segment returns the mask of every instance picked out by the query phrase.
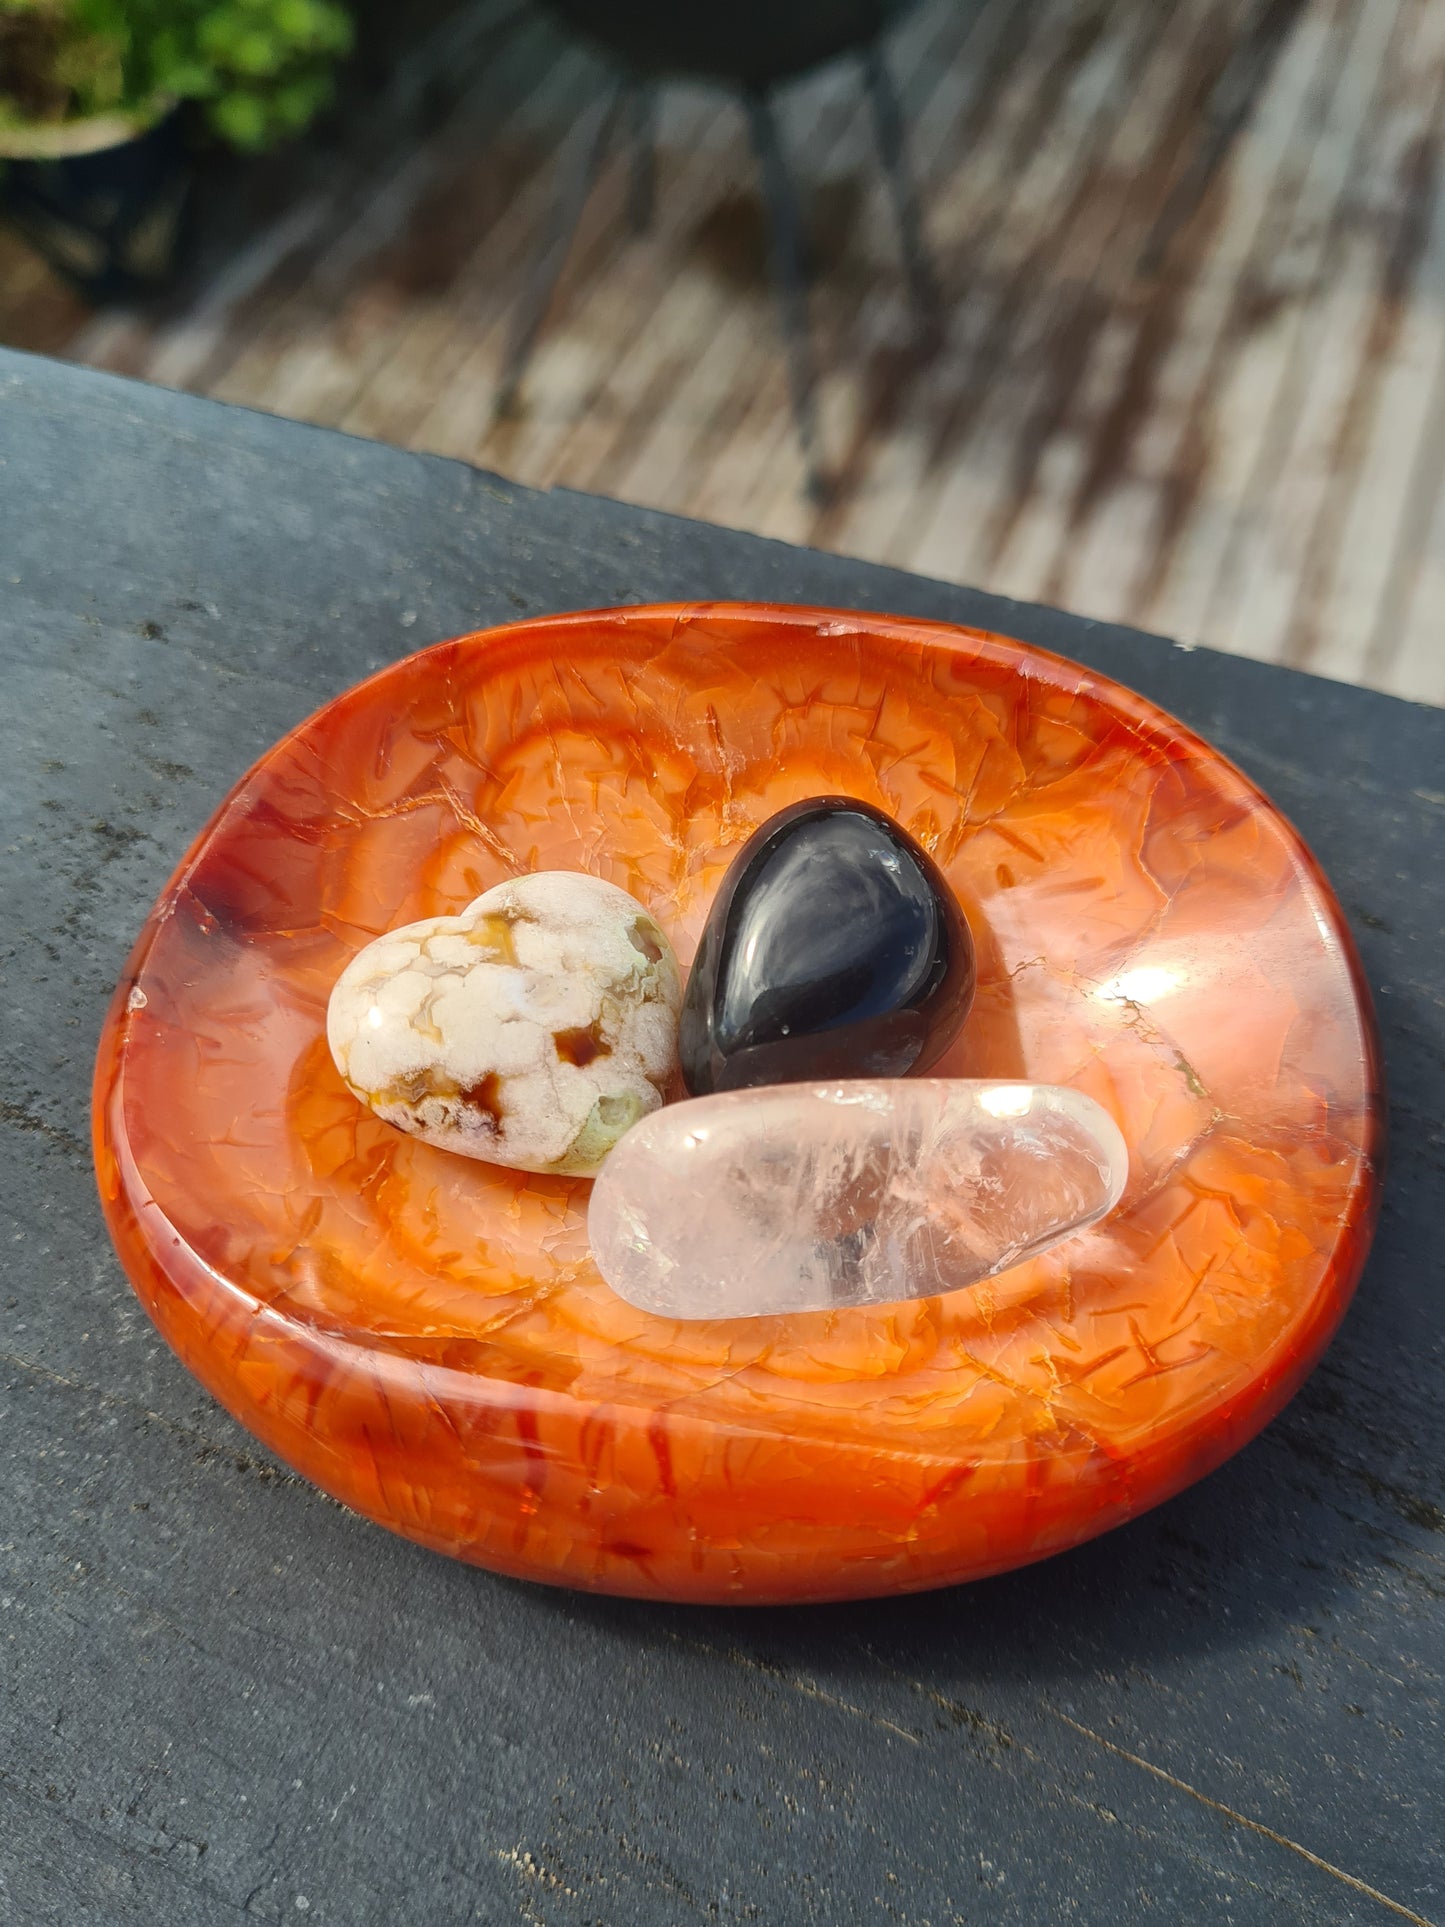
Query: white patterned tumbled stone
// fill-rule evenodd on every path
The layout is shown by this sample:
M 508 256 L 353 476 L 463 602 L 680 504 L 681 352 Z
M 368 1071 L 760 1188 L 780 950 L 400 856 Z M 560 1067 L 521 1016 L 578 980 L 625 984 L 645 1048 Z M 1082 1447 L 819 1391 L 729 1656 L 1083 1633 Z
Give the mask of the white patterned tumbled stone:
M 619 1144 L 592 1190 L 588 1229 L 594 1258 L 606 1282 L 634 1307 L 675 1318 L 731 1318 L 878 1304 L 958 1291 L 1048 1248 L 1108 1214 L 1123 1192 L 1129 1160 L 1124 1140 L 1108 1113 L 1083 1093 L 1048 1085 L 933 1079 L 758 1087 L 673 1105 L 638 1123 Z
M 676 1073 L 680 974 L 666 935 L 643 906 L 619 887 L 581 872 L 545 872 L 521 877 L 485 892 L 458 915 L 440 916 L 388 932 L 357 953 L 336 984 L 328 1007 L 328 1039 L 334 1062 L 351 1089 L 386 1121 L 440 1148 L 513 1168 L 570 1175 L 592 1175 L 625 1131 L 661 1104 Z

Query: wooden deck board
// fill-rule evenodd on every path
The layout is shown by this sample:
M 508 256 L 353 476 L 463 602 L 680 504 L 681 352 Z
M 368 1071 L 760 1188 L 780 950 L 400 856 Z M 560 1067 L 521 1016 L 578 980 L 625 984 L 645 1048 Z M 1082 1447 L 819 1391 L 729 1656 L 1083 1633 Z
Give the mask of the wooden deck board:
M 1397 149 L 1407 137 L 1405 105 L 1415 86 L 1414 59 L 1427 0 L 1369 0 L 1360 17 L 1374 45 L 1356 41 L 1344 88 L 1358 114 L 1340 115 L 1342 138 L 1321 140 L 1330 204 L 1305 208 L 1306 236 L 1318 228 L 1324 239 L 1305 276 L 1312 298 L 1291 304 L 1290 326 L 1275 337 L 1281 366 L 1255 470 L 1237 512 L 1235 534 L 1211 619 L 1232 624 L 1237 647 L 1252 636 L 1271 658 L 1306 662 L 1313 650 L 1313 618 L 1326 588 L 1338 534 L 1339 506 L 1357 478 L 1360 425 L 1369 420 L 1375 383 L 1388 342 L 1371 338 L 1383 287 L 1391 275 L 1399 223 L 1409 220 L 1412 209 L 1396 185 Z M 1390 89 L 1402 89 L 1391 115 L 1385 112 Z
M 1177 87 L 1189 82 L 1189 9 L 1152 10 L 1115 6 L 1112 32 L 1093 62 L 1095 84 L 1074 103 L 1061 103 L 1052 116 L 1059 136 L 1040 145 L 1041 167 L 1030 167 L 1004 218 L 1008 229 L 1030 239 L 1015 266 L 950 426 L 974 418 L 969 438 L 949 444 L 946 462 L 934 461 L 941 482 L 919 548 L 920 565 L 935 573 L 951 549 L 974 572 L 998 570 L 1001 581 L 1037 581 L 1068 532 L 1068 500 L 1087 483 L 1117 385 L 1127 377 L 1139 325 L 1110 294 L 1122 277 L 1121 252 L 1137 252 L 1139 237 L 1128 217 L 1136 183 L 1149 175 L 1153 160 L 1122 166 L 1115 158 L 1139 118 L 1156 124 L 1166 141 L 1178 119 Z M 1047 524 L 1030 545 L 1037 558 L 1034 570 L 1009 569 L 1015 543 L 1035 513 Z M 894 554 L 908 542 L 912 516 L 905 505 Z M 990 367 L 1001 360 L 1004 379 L 990 380 Z
M 1248 138 L 1238 143 L 1226 181 L 1177 239 L 1160 288 L 1142 284 L 1140 298 L 1155 309 L 1152 334 L 1171 343 L 1153 368 L 1150 393 L 1137 430 L 1129 480 L 1111 491 L 1062 549 L 1050 580 L 1055 599 L 1075 596 L 1086 604 L 1119 594 L 1120 570 L 1131 570 L 1124 593 L 1146 627 L 1173 620 L 1185 638 L 1197 640 L 1232 512 L 1249 472 L 1244 437 L 1221 432 L 1235 387 L 1247 381 L 1258 346 L 1258 281 L 1284 243 L 1312 154 L 1310 120 L 1319 110 L 1319 91 L 1328 81 L 1331 46 L 1321 8 L 1302 22 L 1280 58 L 1269 113 L 1258 115 Z
M 511 314 L 551 202 L 561 141 L 604 81 L 598 64 L 539 23 L 491 44 L 478 7 L 469 70 L 456 37 L 437 56 L 446 98 L 425 127 L 387 104 L 335 148 L 303 153 L 294 180 L 161 313 L 89 316 L 12 238 L 0 238 L 0 339 L 489 466 L 529 484 L 581 487 L 930 573 L 1445 703 L 1445 199 L 1438 166 L 1445 91 L 1445 0 L 1301 0 L 1225 164 L 1155 273 L 1140 270 L 1143 242 L 1203 133 L 1210 94 L 1250 10 L 1243 0 L 928 0 L 891 43 L 946 304 L 945 337 L 927 354 L 917 346 L 857 75 L 845 67 L 806 82 L 785 103 L 786 143 L 810 189 L 817 267 L 812 302 L 825 459 L 839 484 L 826 507 L 808 501 L 766 271 L 763 222 L 743 120 L 733 104 L 691 88 L 671 91 L 660 119 L 657 221 L 647 237 L 628 234 L 622 160 L 610 162 L 589 206 L 513 420 L 497 421 L 493 404 Z

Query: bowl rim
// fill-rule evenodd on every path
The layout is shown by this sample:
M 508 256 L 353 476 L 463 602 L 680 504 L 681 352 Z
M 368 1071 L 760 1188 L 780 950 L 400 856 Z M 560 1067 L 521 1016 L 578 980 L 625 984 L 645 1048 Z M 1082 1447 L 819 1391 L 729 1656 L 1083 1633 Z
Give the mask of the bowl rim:
M 116 1157 L 108 1142 L 108 1106 L 125 1071 L 125 1006 L 159 928 L 153 910 L 174 893 L 233 810 L 243 802 L 259 768 L 305 736 L 319 718 L 343 704 L 363 704 L 378 687 L 425 662 L 458 650 L 486 652 L 513 639 L 589 634 L 597 640 L 645 625 L 677 638 L 690 624 L 713 620 L 811 631 L 821 637 L 870 636 L 886 644 L 912 644 L 969 655 L 1016 674 L 1035 668 L 1043 681 L 1093 697 L 1137 732 L 1143 744 L 1195 758 L 1223 773 L 1245 801 L 1275 824 L 1344 962 L 1353 995 L 1361 1052 L 1363 1124 L 1354 1174 L 1338 1215 L 1319 1286 L 1292 1326 L 1293 1341 L 1278 1358 L 1263 1359 L 1214 1411 L 1238 1413 L 1242 1430 L 1187 1477 L 1151 1494 L 1145 1504 L 1152 1507 L 1229 1456 L 1273 1418 L 1313 1368 L 1344 1316 L 1368 1256 L 1383 1187 L 1386 1108 L 1378 1024 L 1356 945 L 1334 890 L 1305 838 L 1266 792 L 1220 750 L 1161 706 L 1103 672 L 1019 638 L 965 624 L 857 610 L 755 601 L 682 601 L 605 606 L 532 616 L 443 638 L 385 664 L 318 704 L 263 751 L 231 785 L 192 840 L 151 905 L 121 972 L 101 1029 L 92 1084 L 92 1138 L 105 1215 L 135 1210 L 127 1198 L 106 1193 L 103 1159 Z M 1180 1441 L 1163 1436 L 1137 1448 L 1136 1468 L 1141 1474 L 1156 1455 L 1168 1457 Z M 359 1329 L 343 1324 L 331 1340 L 360 1345 Z M 813 1597 L 857 1596 L 847 1588 Z M 1086 1527 L 1070 1543 L 1093 1535 Z M 602 1584 L 602 1591 L 634 1588 Z

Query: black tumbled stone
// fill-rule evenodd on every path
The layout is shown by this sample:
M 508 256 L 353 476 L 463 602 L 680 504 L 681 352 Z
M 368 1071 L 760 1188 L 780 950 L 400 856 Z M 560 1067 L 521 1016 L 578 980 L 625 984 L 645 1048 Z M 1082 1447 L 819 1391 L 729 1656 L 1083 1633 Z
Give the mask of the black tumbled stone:
M 882 812 L 854 799 L 825 796 L 785 808 L 757 831 L 728 869 L 710 913 L 684 997 L 679 1040 L 683 1076 L 692 1095 L 762 1084 L 858 1077 L 895 1077 L 929 1068 L 955 1038 L 972 1002 L 976 974 L 973 942 L 959 905 L 934 862 L 912 837 Z

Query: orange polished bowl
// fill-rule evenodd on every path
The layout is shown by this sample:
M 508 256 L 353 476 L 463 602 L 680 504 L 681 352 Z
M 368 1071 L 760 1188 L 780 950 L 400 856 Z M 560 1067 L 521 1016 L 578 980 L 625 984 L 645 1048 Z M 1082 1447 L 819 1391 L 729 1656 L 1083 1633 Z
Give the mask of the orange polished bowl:
M 94 1089 L 95 1150 L 107 1224 L 135 1289 L 170 1345 L 225 1406 L 283 1459 L 345 1504 L 428 1546 L 511 1574 L 603 1591 L 693 1601 L 811 1601 L 925 1588 L 993 1573 L 1071 1546 L 1150 1507 L 1222 1462 L 1281 1408 L 1321 1354 L 1356 1284 L 1376 1214 L 1381 1116 L 1374 1023 L 1341 912 L 1301 839 L 1239 771 L 1170 717 L 1106 678 L 1016 642 L 942 625 L 765 605 L 629 608 L 526 622 L 431 648 L 340 696 L 283 740 L 237 786 L 188 853 L 143 929 L 104 1027 Z M 963 1037 L 935 1073 L 1074 1084 L 1107 1106 L 1131 1147 L 1128 1192 L 1106 1223 L 971 1291 L 897 1306 L 730 1322 L 674 1323 L 632 1309 L 605 1286 L 588 1257 L 585 1181 L 523 1175 L 455 1158 L 403 1136 L 359 1106 L 334 1071 L 323 1034 L 328 993 L 350 956 L 389 926 L 448 911 L 523 870 L 580 867 L 620 884 L 650 906 L 687 962 L 728 861 L 761 821 L 791 801 L 847 792 L 890 811 L 935 855 L 963 902 L 979 943 L 979 994 Z

